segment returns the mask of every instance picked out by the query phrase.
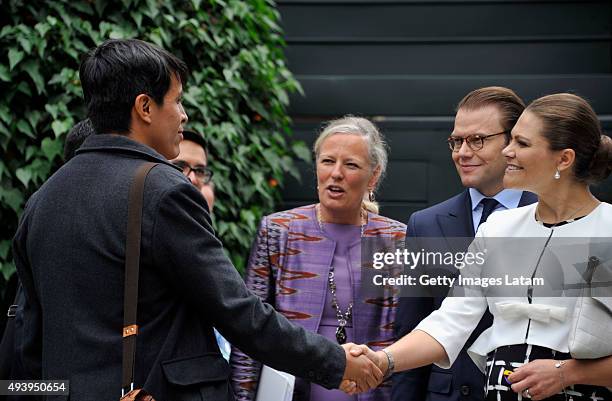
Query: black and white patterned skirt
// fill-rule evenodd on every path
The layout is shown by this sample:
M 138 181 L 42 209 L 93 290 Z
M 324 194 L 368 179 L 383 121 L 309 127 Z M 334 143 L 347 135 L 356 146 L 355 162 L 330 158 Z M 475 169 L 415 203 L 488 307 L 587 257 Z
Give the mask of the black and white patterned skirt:
M 519 344 L 500 347 L 488 355 L 487 362 L 487 379 L 485 387 L 486 401 L 524 401 L 529 400 L 522 395 L 513 391 L 503 375 L 505 370 L 511 371 L 531 361 L 538 359 L 553 359 L 560 360 L 571 359 L 570 354 L 557 352 L 548 348 L 526 344 Z M 553 401 L 612 401 L 612 392 L 604 387 L 588 385 L 574 385 L 557 394 L 546 399 Z

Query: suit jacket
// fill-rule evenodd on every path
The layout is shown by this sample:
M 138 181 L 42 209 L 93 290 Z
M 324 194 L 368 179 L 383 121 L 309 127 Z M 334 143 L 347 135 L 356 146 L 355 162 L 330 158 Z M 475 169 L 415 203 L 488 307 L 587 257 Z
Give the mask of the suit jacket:
M 468 355 L 466 351 L 473 342 L 492 322 L 491 314 L 486 312 L 453 365 L 450 369 L 443 369 L 434 365 L 427 366 L 393 375 L 392 401 L 450 401 L 467 400 L 482 401 L 484 397 L 484 377 Z M 475 234 L 473 227 L 471 203 L 468 189 L 443 202 L 412 214 L 408 222 L 407 237 L 458 237 L 473 238 Z M 400 338 L 414 329 L 421 321 L 440 306 L 445 297 L 435 297 L 421 298 L 401 297 L 396 317 L 395 328 L 397 337 Z M 538 201 L 533 193 L 524 192 L 519 203 L 519 207 Z M 456 272 L 448 272 L 453 276 Z M 426 241 L 423 246 L 427 248 Z
M 224 253 L 221 243 L 214 234 L 204 198 L 182 173 L 154 150 L 124 136 L 104 134 L 89 136 L 75 157 L 59 169 L 29 200 L 13 241 L 13 254 L 26 299 L 16 325 L 17 352 L 30 379 L 70 379 L 70 399 L 82 401 L 119 398 L 121 382 L 124 266 L 128 191 L 136 169 L 146 160 L 160 163 L 150 173 L 145 184 L 140 265 L 137 348 L 135 366 L 135 387 L 142 387 L 158 400 L 234 400 L 229 379 L 229 366 L 220 353 L 213 333 L 213 325 L 230 341 L 252 356 L 278 369 L 311 379 L 327 387 L 338 387 L 345 367 L 345 353 L 341 347 L 290 322 L 250 292 Z
M 336 246 L 334 239 L 321 230 L 316 217 L 315 204 L 264 216 L 250 256 L 245 279 L 248 288 L 268 302 L 289 319 L 313 332 L 318 330 L 328 290 L 328 277 Z M 397 295 L 388 288 L 381 297 L 372 298 L 355 285 L 361 268 L 351 270 L 355 301 L 352 314 L 353 342 L 377 349 L 390 345 L 395 341 L 392 327 L 397 303 Z M 239 401 L 252 401 L 255 396 L 261 368 L 261 364 L 245 355 L 235 347 L 231 356 L 232 378 L 236 396 Z M 373 242 L 379 240 L 394 249 L 403 248 L 406 228 L 405 224 L 373 213 L 368 213 L 368 222 L 363 231 L 363 238 Z M 382 401 L 390 399 L 390 382 L 385 382 L 378 388 L 358 396 L 359 401 Z M 310 385 L 297 379 L 293 401 L 310 400 Z M 349 248 L 350 259 L 355 267 L 360 267 L 362 259 L 362 246 L 358 245 Z

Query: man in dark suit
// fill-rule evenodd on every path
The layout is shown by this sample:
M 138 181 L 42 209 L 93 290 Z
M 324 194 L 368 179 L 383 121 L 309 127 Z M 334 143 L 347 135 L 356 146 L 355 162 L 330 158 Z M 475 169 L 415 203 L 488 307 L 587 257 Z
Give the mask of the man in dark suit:
M 180 101 L 187 66 L 169 52 L 139 40 L 108 40 L 88 54 L 81 65 L 80 76 L 90 119 L 97 133 L 87 138 L 73 159 L 60 168 L 29 200 L 13 241 L 13 253 L 25 297 L 15 325 L 19 363 L 28 379 L 69 379 L 71 400 L 118 399 L 121 391 L 123 293 L 128 194 L 136 169 L 146 161 L 158 163 L 146 179 L 142 217 L 138 314 L 134 386 L 143 388 L 158 400 L 232 400 L 228 364 L 220 354 L 213 331 L 213 324 L 234 344 L 270 366 L 301 376 L 330 388 L 338 387 L 342 378 L 350 378 L 363 388 L 376 384 L 383 374 L 365 357 L 353 358 L 341 346 L 292 324 L 249 292 L 223 251 L 221 242 L 214 235 L 203 196 L 178 169 L 167 161 L 178 155 L 182 126 L 188 120 Z
M 461 193 L 445 201 L 411 215 L 407 229 L 407 238 L 412 238 L 419 248 L 439 245 L 440 241 L 426 241 L 426 237 L 473 238 L 478 227 L 492 212 L 523 206 L 534 202 L 538 199 L 531 193 L 504 189 L 502 184 L 506 163 L 501 151 L 508 143 L 511 130 L 525 107 L 523 101 L 510 89 L 499 87 L 487 87 L 473 91 L 464 97 L 458 105 L 453 131 L 448 140 L 452 158 L 465 190 Z M 487 312 L 452 367 L 448 370 L 432 365 L 395 375 L 393 379 L 393 401 L 435 401 L 484 400 L 484 376 L 472 361 L 466 351 L 472 343 L 492 322 L 492 316 Z M 441 305 L 443 296 L 424 298 L 402 297 L 397 312 L 395 328 L 398 338 L 410 332 L 424 318 Z

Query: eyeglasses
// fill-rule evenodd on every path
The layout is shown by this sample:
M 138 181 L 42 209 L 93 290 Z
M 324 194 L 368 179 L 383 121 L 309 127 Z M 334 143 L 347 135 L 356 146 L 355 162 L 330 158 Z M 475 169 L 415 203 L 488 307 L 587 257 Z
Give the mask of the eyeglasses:
M 213 171 L 207 167 L 203 166 L 199 166 L 193 167 L 184 161 L 178 160 L 171 163 L 181 169 L 184 175 L 187 176 L 193 171 L 197 180 L 202 184 L 207 184 L 211 182 L 213 175 Z
M 485 140 L 498 135 L 507 134 L 508 130 L 489 135 L 482 135 L 478 134 L 470 135 L 465 137 L 451 136 L 446 140 L 452 152 L 459 152 L 462 146 L 464 141 L 468 144 L 469 148 L 473 151 L 478 151 L 482 149 L 484 145 Z

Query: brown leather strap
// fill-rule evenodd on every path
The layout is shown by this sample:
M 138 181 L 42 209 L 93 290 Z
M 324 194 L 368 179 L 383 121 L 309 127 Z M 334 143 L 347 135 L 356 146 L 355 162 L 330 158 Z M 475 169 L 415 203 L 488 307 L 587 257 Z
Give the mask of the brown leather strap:
M 155 401 L 155 399 L 150 395 L 141 389 L 137 389 L 133 390 L 121 397 L 120 401 Z
M 137 332 L 138 332 L 137 319 L 138 285 L 139 271 L 142 215 L 144 186 L 147 174 L 158 163 L 144 162 L 137 170 L 129 191 L 128 206 L 128 215 L 126 245 L 125 266 L 124 303 L 123 354 L 122 390 L 129 389 L 133 382 Z

